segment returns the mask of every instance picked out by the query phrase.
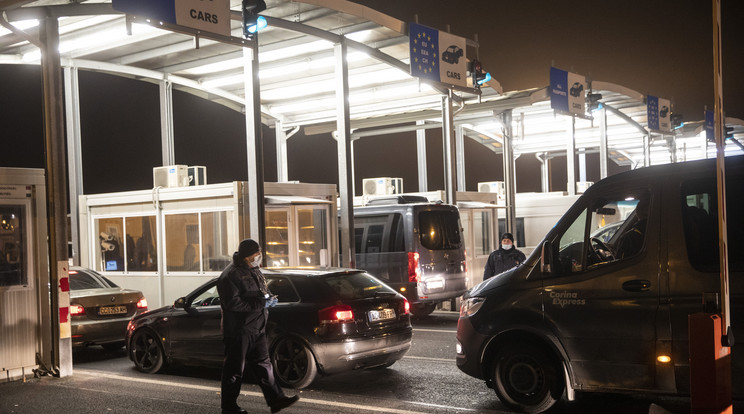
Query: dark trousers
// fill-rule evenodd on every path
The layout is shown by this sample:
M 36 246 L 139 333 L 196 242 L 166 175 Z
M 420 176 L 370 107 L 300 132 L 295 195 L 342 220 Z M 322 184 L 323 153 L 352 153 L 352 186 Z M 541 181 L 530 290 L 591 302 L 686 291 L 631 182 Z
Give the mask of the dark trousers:
M 252 335 L 247 334 L 239 336 L 222 338 L 225 346 L 225 356 L 223 367 L 221 385 L 221 409 L 226 410 L 233 410 L 237 408 L 237 399 L 240 393 L 243 375 L 246 371 L 253 376 L 263 393 L 268 406 L 284 395 L 282 390 L 276 382 L 268 352 L 268 346 L 265 334 Z

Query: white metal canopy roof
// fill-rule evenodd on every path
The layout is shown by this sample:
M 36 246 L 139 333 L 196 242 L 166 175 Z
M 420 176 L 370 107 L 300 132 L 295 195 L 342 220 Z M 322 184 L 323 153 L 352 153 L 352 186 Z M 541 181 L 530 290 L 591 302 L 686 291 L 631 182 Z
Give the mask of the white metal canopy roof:
M 267 0 L 267 10 L 261 13 L 269 19 L 269 26 L 258 35 L 262 121 L 270 126 L 279 123 L 284 130 L 302 126 L 307 134 L 332 132 L 335 128 L 337 103 L 333 45 L 343 36 L 349 47 L 349 98 L 352 128 L 356 138 L 395 130 L 383 127 L 425 121 L 436 128 L 442 120 L 442 88 L 409 76 L 409 46 L 407 23 L 363 6 L 343 0 Z M 39 36 L 36 20 L 48 14 L 59 17 L 60 51 L 63 66 L 111 73 L 151 82 L 164 83 L 238 110 L 244 110 L 244 55 L 240 14 L 241 0 L 231 0 L 232 37 L 216 40 L 201 32 L 179 33 L 160 28 L 160 22 L 145 22 L 141 16 L 126 16 L 114 10 L 107 0 L 74 2 L 43 0 L 34 2 L 12 1 L 2 3 L 3 17 L 0 23 L 12 23 L 14 31 L 0 27 L 0 64 L 39 64 L 40 51 L 32 39 Z M 460 104 L 455 117 L 456 124 L 463 126 L 465 135 L 498 152 L 503 144 L 502 126 L 494 115 L 506 110 L 513 110 L 514 155 L 533 153 L 566 153 L 566 121 L 551 109 L 546 88 L 503 93 L 497 81 L 491 81 L 480 97 L 466 93 L 458 93 Z M 622 165 L 642 165 L 644 157 L 644 135 L 650 135 L 652 151 L 651 164 L 670 162 L 674 134 L 662 135 L 647 132 L 645 95 L 611 83 L 593 81 L 593 91 L 602 94 L 602 101 L 607 108 L 608 143 L 611 158 Z M 598 121 L 580 120 L 576 121 L 576 148 L 594 151 L 599 145 Z M 707 150 L 696 129 L 686 128 L 676 137 L 690 140 L 690 145 L 676 143 L 676 152 L 685 151 L 678 159 L 701 158 Z M 473 56 L 479 44 L 468 39 L 468 56 Z M 735 134 L 740 137 L 744 127 L 734 121 Z M 685 152 L 694 148 L 699 150 L 694 154 Z M 732 151 L 741 151 L 735 144 Z

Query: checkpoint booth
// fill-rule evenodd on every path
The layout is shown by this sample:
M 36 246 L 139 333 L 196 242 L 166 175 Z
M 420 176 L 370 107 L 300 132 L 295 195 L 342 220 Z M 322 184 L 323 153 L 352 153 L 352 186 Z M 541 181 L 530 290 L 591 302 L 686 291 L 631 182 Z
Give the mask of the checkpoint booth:
M 46 192 L 44 171 L 40 169 L 12 168 L 0 168 L 0 316 L 0 372 L 6 381 L 18 380 L 33 374 L 32 370 L 43 364 L 51 365 L 52 319 L 50 306 L 48 249 L 47 243 Z
M 169 304 L 220 273 L 230 262 L 240 240 L 250 237 L 248 182 L 237 181 L 229 183 L 176 187 L 158 187 L 148 190 L 80 196 L 80 262 L 82 266 L 94 269 L 121 286 L 142 291 L 153 308 Z M 338 256 L 330 253 L 337 251 L 336 186 L 331 184 L 289 183 L 264 183 L 266 240 L 262 247 L 268 267 L 309 266 L 338 266 Z

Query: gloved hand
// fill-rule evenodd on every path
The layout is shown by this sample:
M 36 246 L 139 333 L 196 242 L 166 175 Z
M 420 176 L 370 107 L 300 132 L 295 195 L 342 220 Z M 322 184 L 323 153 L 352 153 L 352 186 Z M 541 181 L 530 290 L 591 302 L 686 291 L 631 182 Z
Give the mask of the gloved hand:
M 266 299 L 265 304 L 265 308 L 274 307 L 278 303 L 278 299 L 276 295 L 273 295 Z

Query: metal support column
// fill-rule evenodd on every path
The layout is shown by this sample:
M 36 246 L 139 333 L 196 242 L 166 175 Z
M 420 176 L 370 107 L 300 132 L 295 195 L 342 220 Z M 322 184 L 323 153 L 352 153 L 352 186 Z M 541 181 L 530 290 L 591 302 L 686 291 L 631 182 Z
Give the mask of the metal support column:
M 418 192 L 424 192 L 428 191 L 426 146 L 426 133 L 424 128 L 416 129 L 417 145 L 417 158 L 418 180 Z M 426 121 L 421 120 L 417 121 L 417 125 L 424 125 Z
M 506 232 L 516 233 L 516 209 L 515 205 L 516 191 L 515 165 L 514 161 L 513 142 L 512 114 L 512 110 L 507 110 L 500 114 L 503 131 L 504 142 L 503 157 L 503 163 L 506 203 Z
M 80 265 L 79 209 L 78 205 L 79 196 L 83 194 L 81 139 L 80 107 L 79 102 L 79 85 L 78 68 L 73 66 L 64 67 L 64 85 L 67 133 L 67 155 L 68 169 L 70 217 L 70 233 L 72 245 L 72 259 L 74 265 Z
M 250 236 L 263 247 L 265 242 L 265 213 L 263 143 L 261 117 L 258 48 L 257 38 L 253 40 L 250 47 L 243 48 L 245 89 L 246 114 L 247 171 L 248 176 Z M 262 255 L 262 261 L 266 263 L 266 255 Z
M 607 120 L 607 109 L 603 106 L 599 112 L 599 131 L 600 129 L 599 156 L 600 179 L 605 179 L 608 175 L 608 160 L 609 156 L 608 151 Z
M 275 123 L 276 149 L 277 179 L 278 182 L 288 182 L 287 149 L 287 135 L 283 128 L 281 120 L 277 120 Z
M 172 91 L 172 83 L 166 79 L 160 81 L 159 89 L 160 101 L 161 142 L 163 166 L 174 165 L 175 161 L 173 122 Z
M 443 122 L 442 121 L 443 134 L 444 175 L 445 203 L 456 205 L 456 171 L 453 153 L 454 115 L 452 105 L 452 90 L 448 90 L 446 95 L 442 97 L 442 114 Z
M 341 235 L 340 241 L 341 251 L 341 266 L 355 268 L 354 227 L 353 214 L 353 207 L 352 156 L 350 122 L 350 110 L 348 101 L 349 91 L 347 53 L 348 47 L 344 39 L 334 46 L 337 109 L 337 149 L 338 159 L 340 220 L 339 227 Z
M 50 274 L 50 281 L 52 344 L 52 364 L 60 377 L 72 375 L 72 361 L 71 330 L 69 316 L 69 290 L 68 275 L 67 192 L 63 97 L 63 89 L 62 72 L 59 51 L 59 25 L 56 17 L 46 16 L 40 23 L 42 87 L 43 91 L 46 183 Z
M 567 137 L 566 135 L 567 143 L 567 191 L 569 195 L 576 195 L 575 163 L 575 156 L 576 152 L 575 139 L 575 116 L 571 116 L 567 118 Z
M 456 163 L 457 191 L 466 191 L 465 161 L 464 136 L 464 128 L 461 126 L 457 126 L 455 130 L 455 147 Z
M 541 162 L 540 170 L 541 174 L 541 192 L 549 192 L 549 154 L 546 152 L 541 155 L 536 153 L 535 155 L 537 159 Z
M 585 148 L 580 148 L 578 153 L 579 167 L 579 181 L 583 182 L 587 181 L 586 176 L 586 152 Z
M 651 162 L 650 161 L 650 151 L 651 139 L 650 134 L 646 134 L 643 138 L 643 166 L 646 167 L 650 166 Z

